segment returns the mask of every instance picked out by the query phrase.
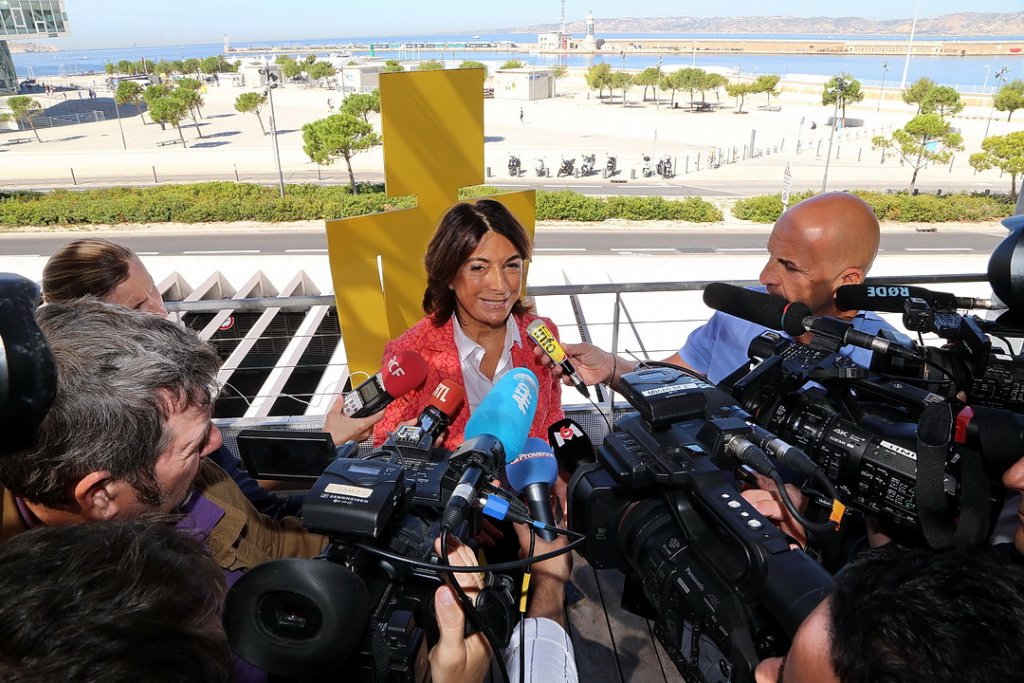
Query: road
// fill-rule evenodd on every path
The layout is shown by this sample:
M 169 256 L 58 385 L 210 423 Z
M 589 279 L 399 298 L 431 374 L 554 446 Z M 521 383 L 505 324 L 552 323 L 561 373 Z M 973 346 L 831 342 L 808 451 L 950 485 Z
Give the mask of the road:
M 739 255 L 764 253 L 767 231 L 767 225 L 764 230 L 748 231 L 725 230 L 715 227 L 707 230 L 653 231 L 636 228 L 585 233 L 579 229 L 543 229 L 538 232 L 535 249 L 537 255 L 603 256 L 635 253 L 672 255 L 701 254 Z M 201 231 L 178 234 L 119 233 L 113 238 L 145 256 L 192 255 L 286 255 L 327 253 L 324 232 L 247 233 L 242 240 L 236 232 Z M 889 255 L 955 254 L 990 253 L 1006 234 L 1000 227 L 974 230 L 942 230 L 931 234 L 902 230 L 889 232 L 884 230 L 879 253 Z M 6 256 L 48 256 L 59 246 L 85 233 L 21 234 L 4 234 L 2 253 Z

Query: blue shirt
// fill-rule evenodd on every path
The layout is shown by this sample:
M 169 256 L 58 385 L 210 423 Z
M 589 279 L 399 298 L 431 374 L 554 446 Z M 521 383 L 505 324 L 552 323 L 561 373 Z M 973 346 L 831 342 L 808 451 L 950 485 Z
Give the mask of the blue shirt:
M 693 331 L 679 352 L 680 358 L 693 369 L 706 375 L 711 382 L 717 384 L 741 366 L 749 364 L 748 348 L 751 341 L 769 328 L 717 311 L 707 323 Z M 911 341 L 873 312 L 861 312 L 851 321 L 855 329 L 870 334 L 877 334 L 884 329 L 888 333 L 887 337 L 908 345 Z M 847 345 L 841 348 L 839 353 L 866 369 L 870 364 L 872 351 Z

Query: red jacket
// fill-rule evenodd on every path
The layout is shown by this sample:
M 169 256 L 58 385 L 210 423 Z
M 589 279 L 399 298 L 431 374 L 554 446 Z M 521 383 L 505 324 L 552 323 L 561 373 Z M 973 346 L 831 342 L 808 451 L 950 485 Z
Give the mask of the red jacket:
M 394 400 L 387 408 L 383 419 L 375 425 L 373 443 L 380 446 L 402 421 L 415 419 L 427 404 L 434 389 L 442 380 L 453 380 L 464 386 L 461 364 L 454 338 L 453 323 L 451 319 L 439 327 L 435 326 L 430 316 L 426 316 L 397 338 L 386 345 L 383 357 L 388 357 L 399 351 L 410 350 L 418 352 L 425 360 L 428 368 L 425 381 L 420 388 Z M 549 370 L 538 362 L 533 351 L 534 345 L 527 333 L 527 325 L 539 316 L 529 314 L 515 318 L 521 338 L 521 346 L 513 345 L 511 353 L 513 366 L 529 368 L 539 379 L 537 409 L 529 435 L 547 440 L 547 427 L 565 417 L 561 405 L 561 383 Z M 470 414 L 468 404 L 464 404 L 449 427 L 445 446 L 452 449 L 463 441 L 464 430 Z M 548 319 L 541 318 L 557 338 L 558 328 Z

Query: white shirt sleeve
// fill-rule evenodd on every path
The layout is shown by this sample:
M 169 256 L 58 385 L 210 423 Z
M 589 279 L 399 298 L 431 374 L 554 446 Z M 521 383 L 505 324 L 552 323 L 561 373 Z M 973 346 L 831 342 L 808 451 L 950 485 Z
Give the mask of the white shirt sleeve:
M 558 623 L 548 618 L 525 618 L 525 675 L 523 679 L 526 683 L 533 681 L 548 683 L 577 683 L 578 679 L 573 646 L 568 634 Z M 504 650 L 504 658 L 511 682 L 520 681 L 520 625 L 516 624 L 508 647 Z

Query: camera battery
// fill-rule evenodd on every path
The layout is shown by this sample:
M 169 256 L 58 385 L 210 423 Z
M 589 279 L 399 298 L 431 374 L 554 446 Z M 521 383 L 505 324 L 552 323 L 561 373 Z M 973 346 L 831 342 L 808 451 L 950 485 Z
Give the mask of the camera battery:
M 405 475 L 401 465 L 388 462 L 348 458 L 334 460 L 310 489 L 304 501 L 302 516 L 304 526 L 312 531 L 334 537 L 359 537 L 376 539 L 390 520 L 398 502 L 405 489 Z

